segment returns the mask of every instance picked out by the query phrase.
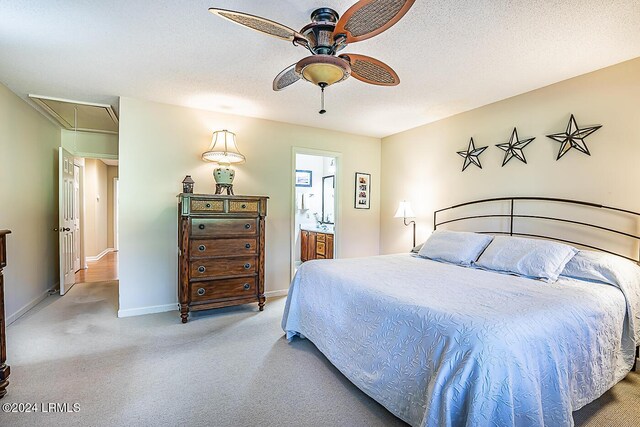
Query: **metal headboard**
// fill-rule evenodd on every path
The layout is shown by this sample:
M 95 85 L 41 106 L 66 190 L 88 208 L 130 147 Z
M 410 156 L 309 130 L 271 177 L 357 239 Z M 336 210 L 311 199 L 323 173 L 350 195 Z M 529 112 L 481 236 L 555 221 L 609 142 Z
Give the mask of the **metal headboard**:
M 640 241 L 640 235 L 585 222 L 552 216 L 519 214 L 515 213 L 516 202 L 523 201 L 538 201 L 577 205 L 597 209 L 601 209 L 624 214 L 640 220 L 640 213 L 624 209 L 588 202 L 557 198 L 537 197 L 501 197 L 473 201 L 462 203 L 434 211 L 434 230 L 441 225 L 462 221 L 484 218 L 498 218 L 509 219 L 508 231 L 479 231 L 480 233 L 493 234 L 504 234 L 515 236 L 542 238 L 580 246 L 619 256 L 640 264 L 640 248 L 636 257 L 632 257 L 606 249 L 581 242 L 564 239 L 546 235 L 520 232 L 514 230 L 514 219 L 519 218 L 542 220 L 567 223 L 596 229 L 615 234 L 624 238 L 632 239 L 636 242 Z M 510 208 L 509 213 L 489 214 L 456 217 L 442 221 L 438 221 L 438 214 L 447 211 L 467 206 L 493 202 L 510 202 Z

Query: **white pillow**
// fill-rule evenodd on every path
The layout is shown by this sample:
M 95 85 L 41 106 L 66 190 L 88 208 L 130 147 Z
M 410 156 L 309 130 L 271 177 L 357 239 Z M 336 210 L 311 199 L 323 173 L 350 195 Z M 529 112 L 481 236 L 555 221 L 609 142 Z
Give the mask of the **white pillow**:
M 493 237 L 489 235 L 467 232 L 460 232 L 441 230 L 436 230 L 423 245 L 418 254 L 419 256 L 435 260 L 447 262 L 459 265 L 468 266 L 478 259 L 482 252 L 487 246 L 492 241 Z
M 639 275 L 640 271 L 636 264 L 628 260 L 618 256 L 606 253 L 586 250 L 580 250 L 566 265 L 561 274 L 563 276 L 582 280 L 605 283 L 619 287 L 621 277 Z
M 577 252 L 577 249 L 565 244 L 551 241 L 507 236 L 496 236 L 479 258 L 474 264 L 480 268 L 499 272 L 508 273 L 549 282 L 555 282 L 565 266 Z
M 420 243 L 411 249 L 410 253 L 418 254 L 420 250 L 424 244 L 425 243 Z

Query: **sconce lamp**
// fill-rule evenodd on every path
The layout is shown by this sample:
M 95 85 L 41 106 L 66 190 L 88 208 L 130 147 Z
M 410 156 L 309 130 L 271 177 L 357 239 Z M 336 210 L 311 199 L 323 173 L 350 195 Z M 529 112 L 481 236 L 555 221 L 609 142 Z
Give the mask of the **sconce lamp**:
M 411 221 L 407 223 L 407 219 L 416 218 L 411 206 L 410 202 L 405 201 L 401 201 L 397 210 L 394 216 L 396 218 L 403 218 L 404 226 L 413 225 L 413 244 L 412 248 L 416 246 L 416 221 Z
M 216 183 L 216 189 L 215 194 L 221 194 L 224 188 L 229 195 L 233 195 L 233 181 L 235 176 L 235 172 L 230 166 L 235 163 L 237 164 L 245 162 L 245 156 L 239 152 L 236 142 L 236 135 L 228 130 L 222 130 L 213 132 L 212 141 L 208 150 L 202 154 L 202 160 L 216 163 L 220 166 L 215 169 L 213 173 Z

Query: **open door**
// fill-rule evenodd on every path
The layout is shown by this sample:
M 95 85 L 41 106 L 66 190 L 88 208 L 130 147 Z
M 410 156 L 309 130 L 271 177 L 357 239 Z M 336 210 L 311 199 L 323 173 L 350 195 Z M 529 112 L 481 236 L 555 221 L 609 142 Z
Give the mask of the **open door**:
M 60 272 L 60 294 L 63 295 L 75 284 L 75 272 L 74 268 L 75 254 L 75 241 L 79 236 L 76 229 L 76 214 L 75 179 L 74 158 L 72 154 L 60 147 L 59 152 L 59 256 Z

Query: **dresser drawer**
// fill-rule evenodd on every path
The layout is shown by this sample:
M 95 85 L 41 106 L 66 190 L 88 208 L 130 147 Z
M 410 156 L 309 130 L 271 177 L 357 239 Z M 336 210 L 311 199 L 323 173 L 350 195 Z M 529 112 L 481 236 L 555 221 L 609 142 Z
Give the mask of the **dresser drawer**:
M 192 279 L 200 279 L 230 276 L 245 275 L 253 275 L 257 272 L 256 267 L 257 257 L 238 257 L 236 258 L 206 259 L 190 261 L 190 273 Z
M 192 302 L 207 302 L 214 299 L 220 298 L 240 296 L 248 296 L 256 294 L 256 281 L 255 277 L 248 277 L 246 278 L 239 278 L 205 281 L 193 283 L 190 284 L 190 294 Z
M 240 213 L 244 212 L 249 213 L 259 213 L 259 208 L 258 201 L 240 200 L 229 200 L 229 213 Z
M 319 257 L 320 255 L 324 257 L 326 255 L 325 250 L 326 246 L 324 241 L 317 241 L 316 244 L 316 253 Z
M 251 218 L 242 219 L 240 218 L 192 218 L 191 235 L 194 237 L 213 237 L 235 235 L 255 235 L 257 231 L 257 219 Z
M 190 254 L 191 258 L 209 257 L 220 256 L 255 255 L 257 252 L 257 239 L 249 237 L 248 238 L 238 239 L 226 239 L 204 240 L 192 240 L 190 243 Z
M 212 213 L 224 213 L 224 200 L 191 199 L 190 201 L 190 208 L 192 212 L 196 213 L 200 212 L 205 213 L 205 212 Z

